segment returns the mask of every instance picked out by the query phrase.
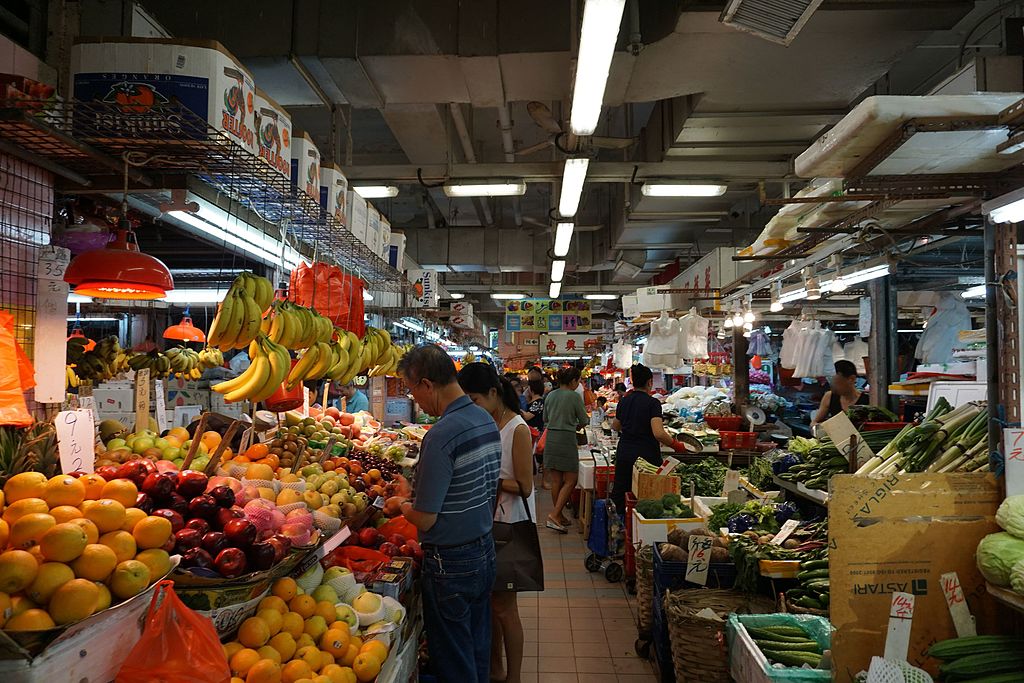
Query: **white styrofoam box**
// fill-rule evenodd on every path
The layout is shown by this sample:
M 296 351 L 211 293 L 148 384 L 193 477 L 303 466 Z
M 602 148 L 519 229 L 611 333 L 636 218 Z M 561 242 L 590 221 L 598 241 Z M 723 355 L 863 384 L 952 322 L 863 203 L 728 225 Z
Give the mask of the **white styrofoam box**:
M 364 243 L 375 253 L 379 253 L 380 247 L 381 216 L 379 211 L 373 205 L 368 203 L 367 208 L 367 225 L 366 236 Z
M 309 135 L 294 127 L 292 141 L 291 173 L 292 185 L 318 202 L 320 201 L 320 170 L 321 160 L 319 152 Z
M 640 313 L 658 313 L 667 310 L 668 301 L 666 295 L 662 293 L 658 293 L 648 294 L 647 293 L 638 295 L 638 306 Z
M 465 314 L 466 313 L 472 314 L 473 308 L 473 303 L 462 300 L 454 301 L 450 304 L 450 309 L 452 312 Z
M 980 357 L 975 361 L 976 371 L 976 379 L 987 381 L 987 366 L 988 362 L 987 357 Z
M 705 527 L 705 520 L 699 517 L 683 519 L 662 519 L 648 520 L 634 509 L 634 536 L 633 541 L 645 544 L 652 544 L 656 542 L 667 542 L 667 533 L 676 527 L 688 531 Z M 684 498 L 683 502 L 688 505 L 690 500 Z
M 347 222 L 348 228 L 358 240 L 365 242 L 366 237 L 368 210 L 368 206 L 366 200 L 353 190 L 347 190 L 347 202 L 348 206 L 347 217 Z
M 288 112 L 260 89 L 256 87 L 253 117 L 259 157 L 269 165 L 280 175 L 285 178 L 291 178 L 291 159 L 292 125 Z
M 98 412 L 103 416 L 113 413 L 122 413 L 134 411 L 135 407 L 134 401 L 135 395 L 134 389 L 130 388 L 126 389 L 107 389 L 97 388 L 93 390 L 93 396 Z
M 391 233 L 392 234 L 390 221 L 381 213 L 380 244 L 379 254 L 383 260 L 388 261 L 390 256 Z
M 333 218 L 340 226 L 346 227 L 347 217 L 346 204 L 347 200 L 348 182 L 340 168 L 331 164 L 322 164 L 321 168 L 320 189 L 320 195 L 321 205 L 326 216 Z
M 80 39 L 71 49 L 71 68 L 74 98 L 86 102 L 98 101 L 118 105 L 124 114 L 145 114 L 151 107 L 174 103 L 181 104 L 254 155 L 258 153 L 254 123 L 254 84 L 252 74 L 217 41 L 190 41 L 186 44 L 163 38 L 115 38 Z M 100 116 L 94 123 L 104 130 L 113 130 L 132 136 L 162 137 L 151 116 L 119 116 Z M 167 137 L 180 137 L 181 130 L 168 120 L 166 127 Z
M 964 375 L 975 375 L 977 365 L 974 360 L 969 362 L 943 363 L 923 364 L 917 366 L 916 372 L 951 374 Z
M 636 317 L 640 315 L 639 300 L 636 295 L 625 295 L 621 297 L 623 310 L 623 317 L 628 320 Z
M 390 237 L 389 254 L 389 261 L 390 265 L 400 271 L 405 270 L 405 257 L 406 235 L 400 232 L 392 232 Z

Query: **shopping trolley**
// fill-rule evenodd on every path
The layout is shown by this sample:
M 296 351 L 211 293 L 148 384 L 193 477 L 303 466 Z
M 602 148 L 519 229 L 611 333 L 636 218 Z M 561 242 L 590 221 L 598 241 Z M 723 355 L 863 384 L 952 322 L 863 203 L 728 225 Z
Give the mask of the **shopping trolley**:
M 622 520 L 616 512 L 615 507 L 609 498 L 594 500 L 592 518 L 586 545 L 590 551 L 585 559 L 585 568 L 591 572 L 603 572 L 607 580 L 612 583 L 621 581 L 625 574 L 622 562 L 624 555 L 624 528 Z

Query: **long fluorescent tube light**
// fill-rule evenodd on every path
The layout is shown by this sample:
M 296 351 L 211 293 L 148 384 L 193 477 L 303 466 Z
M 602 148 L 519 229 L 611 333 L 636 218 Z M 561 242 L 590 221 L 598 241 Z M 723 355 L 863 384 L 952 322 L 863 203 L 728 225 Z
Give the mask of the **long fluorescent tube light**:
M 449 298 L 452 299 L 459 300 L 464 299 L 466 295 L 463 293 L 456 293 L 452 292 L 454 293 L 449 293 Z
M 573 222 L 560 222 L 556 226 L 554 245 L 553 252 L 555 257 L 561 258 L 566 256 L 570 248 L 574 227 Z
M 554 299 L 559 298 L 561 291 L 561 282 L 552 282 L 549 287 L 549 298 Z
M 713 197 L 723 195 L 727 189 L 727 185 L 714 184 L 659 183 L 644 183 L 641 188 L 642 196 L 659 197 Z
M 168 215 L 223 243 L 229 249 L 234 246 L 273 265 L 278 265 L 281 261 L 282 242 L 266 234 L 261 230 L 221 210 L 209 208 L 201 203 L 198 212 L 194 213 L 183 211 L 170 211 Z M 293 248 L 284 246 L 284 265 L 291 270 L 297 267 L 302 256 Z
M 780 294 L 778 301 L 779 303 L 784 304 L 807 298 L 807 292 L 806 288 L 801 288 Z
M 354 186 L 352 189 L 364 199 L 374 199 L 391 198 L 396 197 L 399 193 L 399 187 L 390 185 L 373 185 L 369 186 Z
M 889 275 L 890 273 L 890 265 L 887 263 L 865 268 L 840 276 L 840 278 L 847 287 Z
M 569 218 L 574 217 L 578 210 L 589 162 L 589 158 L 573 158 L 565 160 L 561 190 L 558 207 L 558 212 L 562 217 Z
M 114 317 L 84 317 L 80 318 L 76 317 L 67 317 L 67 321 L 72 322 L 115 322 L 121 319 Z
M 526 193 L 526 184 L 524 180 L 515 182 L 485 183 L 454 183 L 444 185 L 443 189 L 446 196 L 454 198 L 467 197 L 520 196 Z
M 570 118 L 570 131 L 577 135 L 592 135 L 596 128 L 601 111 L 611 63 L 622 17 L 625 0 L 587 0 L 584 7 Z
M 997 223 L 1014 223 L 1024 221 L 1024 188 L 1021 188 L 983 203 L 981 209 L 983 214 L 987 216 L 990 221 Z
M 561 282 L 563 278 L 566 264 L 566 260 L 553 260 L 551 266 L 551 278 L 552 282 Z
M 962 298 L 966 299 L 971 298 L 978 298 L 986 296 L 987 287 L 986 283 L 969 288 L 961 293 Z
M 490 295 L 492 299 L 499 300 L 518 300 L 525 299 L 527 295 L 519 293 L 499 292 L 495 292 Z
M 615 294 L 587 294 L 582 298 L 589 300 L 615 300 L 619 298 L 619 296 Z

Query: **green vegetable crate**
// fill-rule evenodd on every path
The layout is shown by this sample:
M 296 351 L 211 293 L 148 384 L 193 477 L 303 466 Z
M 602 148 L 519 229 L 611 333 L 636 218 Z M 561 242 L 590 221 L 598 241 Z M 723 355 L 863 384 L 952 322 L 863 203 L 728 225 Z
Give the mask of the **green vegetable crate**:
M 821 652 L 831 648 L 832 626 L 828 620 L 817 616 L 777 613 L 773 614 L 730 615 L 726 628 L 731 674 L 734 680 L 749 683 L 828 683 L 832 679 L 830 670 L 804 667 L 799 664 L 801 660 L 809 662 L 815 658 L 810 651 L 816 643 Z M 764 637 L 771 629 L 781 632 L 780 627 L 784 630 L 788 627 L 787 635 L 774 636 L 784 640 L 792 641 L 791 651 L 781 652 L 775 656 L 790 659 L 790 666 L 775 667 L 755 640 L 755 635 L 762 635 L 761 643 L 766 644 Z M 801 638 L 809 645 L 796 642 L 799 638 L 793 628 L 801 629 L 805 635 Z

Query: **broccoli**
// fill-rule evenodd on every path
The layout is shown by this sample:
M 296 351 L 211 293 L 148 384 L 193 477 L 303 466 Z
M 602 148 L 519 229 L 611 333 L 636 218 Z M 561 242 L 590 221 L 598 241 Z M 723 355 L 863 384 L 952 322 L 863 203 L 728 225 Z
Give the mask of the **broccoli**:
M 657 519 L 662 518 L 664 511 L 661 501 L 652 499 L 644 499 L 638 501 L 636 505 L 636 511 L 646 519 Z
M 665 509 L 671 509 L 680 506 L 682 502 L 680 495 L 675 493 L 669 493 L 663 495 L 661 499 L 661 506 Z

